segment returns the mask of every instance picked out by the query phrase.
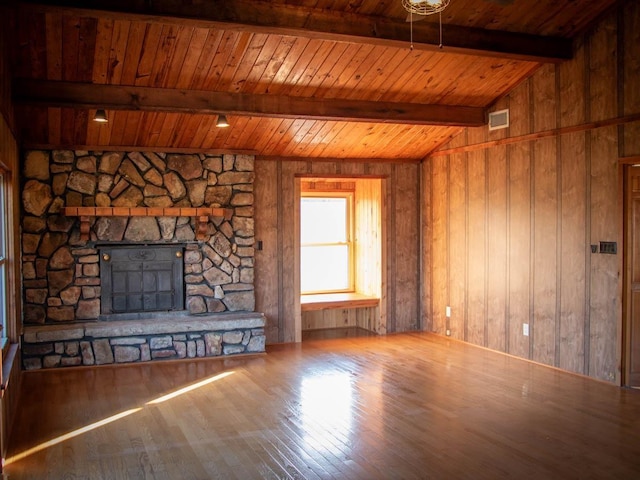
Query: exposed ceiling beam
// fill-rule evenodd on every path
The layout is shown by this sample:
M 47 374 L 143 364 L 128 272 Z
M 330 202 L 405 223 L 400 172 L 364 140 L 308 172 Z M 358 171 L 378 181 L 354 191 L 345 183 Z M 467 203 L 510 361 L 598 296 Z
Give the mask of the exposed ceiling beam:
M 191 90 L 168 89 L 38 80 L 18 79 L 13 86 L 13 94 L 15 103 L 56 107 L 89 108 L 101 108 L 111 110 L 133 110 L 204 114 L 222 114 L 343 121 L 450 126 L 479 126 L 485 123 L 485 110 L 479 107 L 380 102 L 336 99 L 324 99 Z
M 71 14 L 95 17 L 125 18 L 153 22 L 189 24 L 221 29 L 298 36 L 326 40 L 409 48 L 409 24 L 402 20 L 368 16 L 325 9 L 314 9 L 284 4 L 275 4 L 263 1 L 231 0 L 206 1 L 196 0 L 187 2 L 179 0 L 96 0 L 89 3 L 81 0 L 21 0 L 22 8 L 29 8 L 41 11 L 61 10 Z M 413 49 L 496 57 L 528 61 L 557 63 L 572 58 L 572 40 L 558 37 L 546 37 L 502 31 L 487 30 L 453 25 L 444 25 L 444 47 L 440 48 L 440 34 L 438 24 L 434 22 L 418 22 L 413 25 Z

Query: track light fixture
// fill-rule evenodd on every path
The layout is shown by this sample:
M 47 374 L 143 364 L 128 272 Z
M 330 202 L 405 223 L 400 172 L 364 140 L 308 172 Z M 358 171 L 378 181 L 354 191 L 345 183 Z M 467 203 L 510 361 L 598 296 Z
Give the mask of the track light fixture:
M 107 123 L 108 119 L 106 113 L 104 109 L 98 109 L 95 114 L 93 119 L 95 122 L 102 123 Z
M 219 115 L 217 120 L 216 123 L 216 127 L 221 128 L 225 128 L 229 126 L 230 126 L 227 119 L 225 115 Z

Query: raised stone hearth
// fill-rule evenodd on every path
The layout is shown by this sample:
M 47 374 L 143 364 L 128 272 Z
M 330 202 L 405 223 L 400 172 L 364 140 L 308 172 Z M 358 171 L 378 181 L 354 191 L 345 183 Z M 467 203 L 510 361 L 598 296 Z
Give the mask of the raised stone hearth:
M 265 351 L 264 316 L 259 313 L 224 313 L 185 318 L 186 314 L 160 314 L 144 319 L 80 323 L 53 326 L 46 329 L 35 326 L 26 327 L 23 336 L 23 363 L 26 370 L 58 367 L 116 364 L 157 360 L 214 357 L 224 355 L 261 353 Z

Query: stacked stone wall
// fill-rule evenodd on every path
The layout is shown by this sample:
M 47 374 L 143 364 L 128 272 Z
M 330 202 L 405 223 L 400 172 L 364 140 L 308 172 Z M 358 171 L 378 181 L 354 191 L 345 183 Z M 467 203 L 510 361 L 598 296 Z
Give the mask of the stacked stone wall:
M 26 152 L 23 173 L 22 259 L 24 294 L 24 325 L 55 324 L 99 319 L 100 311 L 99 243 L 186 243 L 184 258 L 186 309 L 192 314 L 255 310 L 254 285 L 253 157 L 245 155 L 196 155 L 129 152 L 45 151 Z M 195 219 L 190 217 L 97 217 L 91 219 L 90 241 L 80 239 L 79 219 L 62 215 L 60 210 L 66 206 L 130 207 L 221 207 L 233 209 L 231 219 L 211 218 L 204 241 L 196 241 Z

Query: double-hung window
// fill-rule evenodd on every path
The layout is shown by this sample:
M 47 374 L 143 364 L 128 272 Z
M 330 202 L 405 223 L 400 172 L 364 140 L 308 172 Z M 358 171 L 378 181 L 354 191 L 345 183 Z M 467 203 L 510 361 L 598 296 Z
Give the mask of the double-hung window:
M 301 222 L 301 294 L 345 292 L 354 291 L 353 219 L 353 194 L 349 192 L 304 192 L 301 197 L 300 216 Z

